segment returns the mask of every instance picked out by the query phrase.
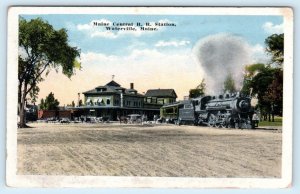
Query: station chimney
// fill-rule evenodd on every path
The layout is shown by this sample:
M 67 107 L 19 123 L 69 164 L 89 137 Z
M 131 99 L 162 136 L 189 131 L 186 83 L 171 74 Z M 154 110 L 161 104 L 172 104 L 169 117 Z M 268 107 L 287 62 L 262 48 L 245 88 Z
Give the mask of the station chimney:
M 134 83 L 130 83 L 130 89 L 134 89 Z

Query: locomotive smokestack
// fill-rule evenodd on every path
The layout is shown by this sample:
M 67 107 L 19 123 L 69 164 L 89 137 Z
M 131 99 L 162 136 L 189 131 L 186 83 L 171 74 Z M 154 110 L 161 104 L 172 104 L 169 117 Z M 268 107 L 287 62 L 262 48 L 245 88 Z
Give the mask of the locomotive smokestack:
M 134 83 L 130 83 L 130 89 L 134 89 Z

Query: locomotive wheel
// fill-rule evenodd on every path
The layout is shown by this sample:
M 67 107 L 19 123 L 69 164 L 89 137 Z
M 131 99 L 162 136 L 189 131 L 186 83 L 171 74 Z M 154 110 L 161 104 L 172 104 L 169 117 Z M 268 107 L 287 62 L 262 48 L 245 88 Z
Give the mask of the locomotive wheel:
M 218 128 L 225 128 L 224 122 L 218 122 L 218 124 L 217 122 L 215 126 Z
M 232 118 L 230 117 L 229 116 L 225 122 L 226 128 L 235 128 L 235 124 Z
M 216 123 L 213 115 L 211 113 L 208 117 L 208 126 L 211 127 L 215 127 L 216 125 Z
M 221 122 L 221 125 L 219 125 L 223 128 L 227 128 L 227 126 L 226 121 Z
M 178 124 L 179 126 L 182 125 L 182 121 L 180 120 L 178 120 Z

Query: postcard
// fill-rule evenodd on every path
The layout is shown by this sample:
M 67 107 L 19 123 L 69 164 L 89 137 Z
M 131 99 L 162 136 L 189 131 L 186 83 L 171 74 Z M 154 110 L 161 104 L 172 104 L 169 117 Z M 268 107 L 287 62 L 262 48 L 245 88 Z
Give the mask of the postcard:
M 15 6 L 8 9 L 7 72 L 7 185 L 13 187 L 103 187 L 107 188 L 126 187 L 178 188 L 291 188 L 292 180 L 293 61 L 293 10 L 288 7 L 20 7 Z

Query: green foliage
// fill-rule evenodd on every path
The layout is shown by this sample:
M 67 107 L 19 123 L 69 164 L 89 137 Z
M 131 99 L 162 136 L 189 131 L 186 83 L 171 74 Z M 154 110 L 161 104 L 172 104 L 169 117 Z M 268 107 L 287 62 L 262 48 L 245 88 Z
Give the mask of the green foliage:
M 245 67 L 245 72 L 243 86 L 241 90 L 241 92 L 247 95 L 250 95 L 252 91 L 251 84 L 251 82 L 254 76 L 265 69 L 265 64 L 259 63 L 256 64 L 248 65 Z
M 266 67 L 263 69 L 252 78 L 251 82 L 251 86 L 253 90 L 253 94 L 257 94 L 259 99 L 263 100 L 263 97 L 268 87 L 272 82 L 274 78 L 274 69 L 269 67 Z
M 49 73 L 51 69 L 55 69 L 57 72 L 60 68 L 63 74 L 70 78 L 75 72 L 75 68 L 80 68 L 80 63 L 76 60 L 80 55 L 80 50 L 75 47 L 71 47 L 68 43 L 68 38 L 67 31 L 64 29 L 55 30 L 48 22 L 44 21 L 41 18 L 33 19 L 27 22 L 24 18 L 20 17 L 19 22 L 19 41 L 18 74 L 19 85 L 18 86 L 18 104 L 20 116 L 20 126 L 25 126 L 24 105 L 29 93 L 30 100 L 35 101 L 39 91 L 38 83 L 44 80 L 42 76 Z
M 78 107 L 79 106 L 82 106 L 83 104 L 82 100 L 80 98 L 79 103 Z
M 274 63 L 280 65 L 283 63 L 284 59 L 284 34 L 274 34 L 270 36 L 265 40 L 267 54 L 268 52 L 272 57 L 272 63 Z
M 29 100 L 32 102 L 30 103 L 36 103 L 37 101 L 38 94 L 40 90 L 40 88 L 39 87 L 35 85 L 29 93 L 29 98 L 30 96 Z
M 42 99 L 41 98 L 40 109 L 43 110 L 58 110 L 59 102 L 56 98 L 55 100 L 54 94 L 52 92 L 44 99 L 46 100 Z
M 269 114 L 273 114 L 282 115 L 282 111 L 283 81 L 283 73 L 282 69 L 278 68 L 273 68 L 269 66 L 265 65 L 257 64 L 253 64 L 251 69 L 249 65 L 246 69 L 251 71 L 247 72 L 244 79 L 244 84 L 242 90 L 242 92 L 246 94 L 250 94 L 258 99 L 258 107 L 263 115 Z
M 266 52 L 272 56 L 271 64 L 267 65 L 260 63 L 246 66 L 245 71 L 244 82 L 242 92 L 246 94 L 250 94 L 258 98 L 258 103 L 257 108 L 259 108 L 264 119 L 268 119 L 267 118 L 269 114 L 269 122 L 271 119 L 271 114 L 274 121 L 274 115 L 282 115 L 283 91 L 283 71 L 281 67 L 284 61 L 284 34 L 274 34 L 266 38 L 265 42 L 266 46 Z M 275 63 L 278 66 L 274 66 Z
M 46 110 L 45 103 L 44 99 L 42 97 L 39 107 L 40 110 Z
M 75 103 L 76 102 L 72 101 L 71 106 L 74 107 L 75 107 Z
M 66 29 L 55 30 L 51 25 L 39 18 L 31 20 L 29 22 L 22 18 L 20 18 L 19 27 L 19 45 L 24 51 L 26 53 L 25 56 L 21 56 L 23 65 L 25 70 L 31 70 L 32 73 L 36 73 L 39 74 L 40 70 L 52 67 L 55 68 L 62 67 L 62 72 L 69 77 L 74 74 L 74 67 L 79 65 L 75 58 L 80 56 L 79 51 L 76 47 L 72 47 L 68 45 L 68 37 Z
M 271 111 L 278 115 L 282 115 L 283 99 L 283 73 L 282 69 L 275 69 L 273 73 L 273 78 L 272 82 L 268 87 L 263 97 L 264 101 L 269 101 L 271 105 Z
M 234 80 L 231 74 L 229 74 L 224 82 L 224 93 L 226 92 L 233 93 L 237 91 L 236 89 Z
M 265 64 L 259 63 L 256 64 L 248 65 L 245 67 L 246 75 L 247 77 L 251 77 L 256 76 L 254 75 L 265 69 Z
M 79 61 L 75 60 L 74 63 L 74 67 L 78 69 L 81 69 L 81 63 Z
M 206 86 L 205 81 L 203 78 L 201 82 L 195 89 L 190 89 L 189 92 L 189 97 L 192 98 L 197 98 L 195 97 L 203 96 L 205 93 Z

